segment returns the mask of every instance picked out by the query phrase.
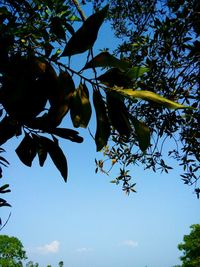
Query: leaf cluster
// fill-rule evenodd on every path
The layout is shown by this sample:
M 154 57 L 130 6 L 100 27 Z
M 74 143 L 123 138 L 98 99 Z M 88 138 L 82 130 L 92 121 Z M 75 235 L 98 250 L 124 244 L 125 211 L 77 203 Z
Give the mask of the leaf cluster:
M 200 263 L 200 226 L 199 224 L 195 224 L 190 227 L 191 228 L 191 232 L 187 235 L 185 235 L 183 239 L 183 243 L 180 243 L 178 246 L 179 250 L 183 251 L 183 256 L 180 257 L 180 258 L 182 262 L 182 267 L 191 267 L 198 266 Z
M 199 110 L 200 106 L 199 89 L 200 84 L 199 75 L 199 65 L 200 59 L 199 49 L 200 39 L 199 26 L 200 21 L 198 16 L 200 8 L 199 1 L 162 1 L 158 0 L 154 1 L 145 1 L 141 0 L 135 1 L 130 0 L 128 1 L 110 1 L 110 8 L 109 17 L 118 38 L 123 38 L 121 43 L 116 52 L 123 60 L 128 60 L 133 66 L 141 66 L 141 63 L 150 70 L 141 79 L 137 80 L 137 89 L 146 90 L 148 95 L 156 93 L 170 100 L 178 102 L 184 105 L 190 105 L 194 109 L 187 109 L 184 115 L 181 111 L 177 111 L 160 108 L 159 99 L 156 103 L 151 101 L 147 102 L 141 101 L 128 103 L 128 111 L 142 121 L 150 129 L 151 135 L 151 146 L 147 153 L 141 155 L 135 148 L 135 137 L 131 138 L 128 143 L 126 143 L 121 147 L 120 141 L 117 149 L 116 143 L 107 153 L 108 158 L 119 159 L 118 149 L 128 149 L 129 153 L 124 157 L 124 161 L 119 163 L 126 167 L 132 162 L 135 164 L 142 164 L 145 168 L 150 168 L 154 171 L 159 170 L 166 172 L 172 168 L 167 162 L 169 158 L 176 160 L 183 169 L 181 176 L 185 184 L 194 186 L 198 198 L 199 196 L 198 181 L 200 177 L 200 145 Z
M 156 75 L 157 66 L 152 57 L 146 57 L 142 54 L 135 60 L 136 53 L 134 49 L 122 51 L 122 58 L 105 51 L 93 56 L 93 47 L 97 39 L 99 30 L 109 13 L 109 4 L 97 10 L 86 19 L 74 3 L 70 1 L 51 0 L 41 1 L 34 0 L 30 1 L 2 1 L 0 8 L 0 102 L 1 106 L 0 135 L 0 142 L 1 146 L 13 137 L 20 137 L 20 143 L 16 149 L 16 153 L 22 163 L 31 168 L 34 159 L 38 157 L 40 167 L 44 166 L 48 154 L 66 183 L 68 175 L 68 165 L 66 156 L 59 144 L 60 137 L 79 144 L 84 140 L 75 129 L 70 129 L 65 126 L 65 117 L 69 116 L 74 128 L 87 128 L 91 118 L 93 107 L 96 117 L 96 126 L 94 138 L 97 151 L 105 150 L 104 154 L 110 158 L 113 166 L 116 162 L 123 164 L 115 183 L 123 182 L 123 190 L 127 192 L 134 191 L 135 183 L 130 183 L 131 177 L 125 167 L 135 161 L 147 162 L 146 166 L 154 168 L 161 156 L 158 152 L 152 151 L 151 137 L 156 133 L 161 137 L 166 132 L 169 136 L 178 129 L 177 125 L 183 121 L 182 115 L 177 116 L 176 110 L 186 110 L 187 120 L 192 113 L 192 119 L 196 124 L 195 111 L 196 105 L 188 99 L 183 89 L 176 89 L 180 94 L 179 101 L 172 97 L 171 91 L 162 90 L 164 83 L 160 84 L 165 71 L 161 72 L 159 79 Z M 70 65 L 70 59 L 75 55 L 82 56 L 83 52 L 87 54 L 86 62 L 79 72 Z M 159 167 L 167 173 L 170 168 L 161 158 Z M 84 73 L 89 69 L 93 71 L 93 77 L 87 78 Z M 8 192 L 9 188 L 5 184 L 1 189 L 1 193 Z M 103 170 L 103 163 L 97 164 L 97 169 Z M 192 49 L 193 58 L 196 59 L 196 50 Z M 174 116 L 175 120 L 168 122 L 169 116 Z M 107 149 L 109 140 L 114 147 Z M 4 158 L 0 158 L 2 164 L 8 163 Z M 97 76 L 97 68 L 103 69 Z M 192 165 L 190 172 L 197 168 Z M 79 86 L 74 85 L 79 78 Z M 2 205 L 10 205 L 3 200 Z M 172 113 L 169 109 L 175 109 Z M 132 154 L 132 148 L 136 150 Z

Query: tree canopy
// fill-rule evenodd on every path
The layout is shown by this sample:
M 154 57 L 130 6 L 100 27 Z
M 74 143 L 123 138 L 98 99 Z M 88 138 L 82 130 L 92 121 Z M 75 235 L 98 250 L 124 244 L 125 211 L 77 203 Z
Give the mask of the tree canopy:
M 114 182 L 121 183 L 126 192 L 135 191 L 135 183 L 132 183 L 126 167 L 132 163 L 140 162 L 148 168 L 156 170 L 156 166 L 167 172 L 171 167 L 166 164 L 162 158 L 162 147 L 158 150 L 158 140 L 165 140 L 165 136 L 173 138 L 176 144 L 175 132 L 179 134 L 182 145 L 183 156 L 179 154 L 178 149 L 174 149 L 168 153 L 175 158 L 180 159 L 185 171 L 183 175 L 184 181 L 189 184 L 199 179 L 195 174 L 199 169 L 194 160 L 199 160 L 198 132 L 196 130 L 198 126 L 199 114 L 197 109 L 199 98 L 197 74 L 195 77 L 191 69 L 196 69 L 199 62 L 197 49 L 199 42 L 194 38 L 199 34 L 194 27 L 198 21 L 189 22 L 188 27 L 183 29 L 179 37 L 179 42 L 175 46 L 176 34 L 185 22 L 182 7 L 175 9 L 173 5 L 165 8 L 162 12 L 166 11 L 165 18 L 158 20 L 155 4 L 152 12 L 148 13 L 148 4 L 142 5 L 144 1 L 119 1 L 115 9 L 112 1 L 110 6 L 107 4 L 100 8 L 99 1 L 94 1 L 96 10 L 93 14 L 86 18 L 78 1 L 67 1 L 55 0 L 38 1 L 4 0 L 0 6 L 0 101 L 1 105 L 0 142 L 1 146 L 11 138 L 20 137 L 20 142 L 15 152 L 23 164 L 31 167 L 33 159 L 38 156 L 40 166 L 44 166 L 48 154 L 66 182 L 67 181 L 68 167 L 66 156 L 59 144 L 59 138 L 63 138 L 73 142 L 81 143 L 83 139 L 75 129 L 66 128 L 62 121 L 69 115 L 74 128 L 87 128 L 90 121 L 93 105 L 96 117 L 96 126 L 94 137 L 97 151 L 104 151 L 104 155 L 109 157 L 113 166 L 116 162 L 121 164 L 120 174 Z M 118 48 L 119 57 L 103 49 L 99 54 L 94 55 L 93 48 L 98 36 L 98 32 L 105 19 L 109 16 L 109 7 L 112 10 L 117 35 L 124 34 L 129 40 Z M 71 66 L 71 60 L 75 54 L 81 57 L 84 52 L 87 56 L 85 62 L 78 71 Z M 136 7 L 136 13 L 127 11 L 126 5 L 136 3 L 140 4 L 141 11 Z M 137 23 L 143 23 L 145 35 L 134 26 L 133 29 L 129 21 L 135 22 L 135 17 Z M 103 160 L 96 160 L 97 168 L 103 170 Z M 0 189 L 0 194 L 8 192 L 8 185 L 3 185 Z M 8 166 L 8 161 L 1 156 L 0 165 Z M 89 68 L 94 73 L 89 78 L 84 74 Z M 5 200 L 1 198 L 0 206 L 5 206 L 9 205 Z M 190 38 L 187 33 L 192 26 L 194 33 Z M 167 15 L 168 8 L 174 12 L 172 18 Z M 75 77 L 79 79 L 79 86 L 75 87 Z M 127 25 L 123 25 L 122 13 L 126 19 Z M 138 18 L 143 15 L 148 17 L 145 21 Z M 102 67 L 102 73 L 96 72 Z M 193 12 L 189 9 L 188 17 Z M 135 14 L 133 19 L 130 14 Z
M 181 267 L 195 267 L 200 265 L 200 226 L 199 224 L 195 224 L 190 227 L 191 228 L 191 232 L 187 235 L 185 235 L 183 239 L 183 243 L 179 244 L 178 246 L 179 250 L 183 251 L 183 256 L 180 257 L 182 263 Z
M 103 1 L 103 4 L 109 2 L 110 6 L 109 18 L 111 22 L 116 36 L 122 41 L 115 53 L 125 60 L 129 60 L 135 67 L 143 65 L 149 70 L 145 75 L 136 80 L 134 84 L 135 88 L 142 90 L 147 90 L 163 96 L 168 99 L 177 101 L 182 104 L 194 107 L 194 109 L 187 109 L 184 113 L 177 111 L 162 108 L 152 101 L 146 102 L 141 100 L 127 103 L 129 113 L 143 123 L 143 131 L 139 133 L 135 125 L 135 131 L 128 141 L 123 143 L 119 137 L 114 145 L 106 151 L 108 157 L 120 162 L 125 170 L 131 163 L 143 165 L 145 169 L 160 170 L 168 173 L 172 167 L 168 162 L 168 158 L 177 161 L 182 168 L 181 178 L 185 184 L 194 186 L 198 198 L 200 191 L 198 187 L 200 164 L 200 112 L 200 82 L 199 78 L 200 70 L 200 56 L 199 52 L 200 44 L 200 2 L 197 0 L 188 1 L 160 0 L 149 1 L 139 0 L 133 0 L 125 1 Z M 151 134 L 151 144 L 146 151 L 146 153 L 142 153 L 137 150 L 138 141 L 140 147 L 145 146 L 145 142 L 140 143 L 143 138 L 148 142 L 145 135 L 149 131 Z M 94 1 L 95 8 L 100 8 L 102 1 L 98 1 Z M 121 177 L 116 179 L 117 184 Z M 139 141 L 137 139 L 140 134 Z
M 0 235 L 0 266 L 3 267 L 18 267 L 23 266 L 22 261 L 26 259 L 26 253 L 20 240 L 15 237 L 10 237 L 6 235 Z

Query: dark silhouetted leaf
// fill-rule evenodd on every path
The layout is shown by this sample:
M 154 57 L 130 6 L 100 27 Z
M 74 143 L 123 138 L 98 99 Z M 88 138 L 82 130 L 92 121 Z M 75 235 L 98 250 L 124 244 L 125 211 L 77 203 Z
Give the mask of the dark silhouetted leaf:
M 25 134 L 25 135 L 19 146 L 17 147 L 16 152 L 20 160 L 26 165 L 30 167 L 31 167 L 33 159 L 35 158 L 36 154 L 36 144 L 31 136 L 27 134 Z
M 139 144 L 140 149 L 144 152 L 150 145 L 150 130 L 145 124 L 145 123 L 140 121 L 133 117 L 132 116 L 132 121 L 135 129 L 135 133 L 137 137 Z
M 48 94 L 52 85 L 53 87 L 52 79 L 52 75 L 49 75 L 48 69 L 48 64 L 44 63 L 37 58 L 33 56 L 25 57 L 18 56 L 14 56 L 11 60 L 11 64 L 6 74 L 2 83 L 1 94 L 2 99 L 1 100 L 4 107 L 6 111 L 9 115 L 22 123 L 22 124 L 36 117 L 39 113 L 43 111 L 46 104 L 48 98 Z
M 78 132 L 71 129 L 61 128 L 57 128 L 50 131 L 49 132 L 51 133 L 58 136 L 63 138 L 68 139 L 73 142 L 81 143 L 83 142 L 83 138 L 82 137 L 77 134 L 79 134 Z
M 124 88 L 131 86 L 132 82 L 132 80 L 127 76 L 125 72 L 120 70 L 121 69 L 116 68 L 112 68 L 104 73 L 105 74 L 100 75 L 97 79 L 108 86 L 113 87 L 113 86 L 126 87 Z
M 74 28 L 70 25 L 72 24 L 66 23 L 65 26 L 68 31 L 71 35 L 74 35 L 75 33 Z
M 56 35 L 57 38 L 61 39 L 66 40 L 65 33 L 65 31 L 62 24 L 62 20 L 58 17 L 53 17 L 51 21 L 51 29 L 52 33 Z
M 49 154 L 52 160 L 57 168 L 60 172 L 65 182 L 67 181 L 68 172 L 67 161 L 65 156 L 63 152 L 57 143 L 45 137 L 41 136 L 41 140 L 42 144 L 46 150 Z
M 0 194 L 8 193 L 12 191 L 9 189 L 7 188 L 9 188 L 9 184 L 6 184 L 0 187 Z
M 79 90 L 80 95 L 81 99 L 81 110 L 82 112 L 81 117 L 81 121 L 80 126 L 86 128 L 90 120 L 92 112 L 91 106 L 89 98 L 89 92 L 86 86 L 86 84 L 82 84 L 84 85 L 80 85 Z
M 107 145 L 107 142 L 110 135 L 110 126 L 106 111 L 105 105 L 101 95 L 99 91 L 95 90 L 94 91 L 93 96 L 93 100 L 94 106 L 96 113 L 97 128 L 96 130 L 95 139 L 97 150 L 98 151 L 100 151 L 103 147 Z
M 43 167 L 45 162 L 47 158 L 47 150 L 45 146 L 42 141 L 44 140 L 41 137 L 41 136 L 33 134 L 32 135 L 34 140 L 36 144 L 36 149 L 38 156 L 39 160 L 39 164 L 42 168 Z
M 76 127 L 76 128 L 80 126 L 81 118 L 81 105 L 82 105 L 80 96 L 78 88 L 76 91 L 75 89 L 70 105 L 70 114 L 72 122 L 74 127 Z
M 132 129 L 129 121 L 129 114 L 127 109 L 122 99 L 121 99 L 117 96 L 113 94 L 108 92 L 106 95 L 107 102 L 108 114 L 110 121 L 113 127 L 118 131 L 120 135 L 124 135 L 128 137 L 130 134 Z
M 99 29 L 103 22 L 106 16 L 108 9 L 108 5 L 101 10 L 92 15 L 85 21 L 81 27 L 71 38 L 67 44 L 61 56 L 73 56 L 71 55 L 82 53 L 86 51 L 92 47 L 96 41 Z
M 4 206 L 11 207 L 11 205 L 5 200 L 1 198 L 0 199 L 0 207 L 6 207 Z
M 58 83 L 57 88 L 54 88 L 50 98 L 50 102 L 51 106 L 48 114 L 48 118 L 52 127 L 54 127 L 58 126 L 61 122 L 63 118 L 67 113 L 69 110 L 69 105 L 75 89 L 75 86 L 73 80 L 71 76 L 68 72 L 61 72 L 58 79 Z
M 9 163 L 4 157 L 0 156 L 0 163 L 4 165 L 4 166 L 9 165 Z
M 83 69 L 93 68 L 100 67 L 112 67 L 117 68 L 122 70 L 126 70 L 130 67 L 131 67 L 129 63 L 123 60 L 121 60 L 113 56 L 108 52 L 101 52 L 100 54 L 95 57 L 90 61 L 87 63 Z
M 10 117 L 7 116 L 3 118 L 0 123 L 0 145 L 4 144 L 4 143 L 15 135 L 16 135 L 20 127 L 16 122 L 17 121 L 13 121 Z

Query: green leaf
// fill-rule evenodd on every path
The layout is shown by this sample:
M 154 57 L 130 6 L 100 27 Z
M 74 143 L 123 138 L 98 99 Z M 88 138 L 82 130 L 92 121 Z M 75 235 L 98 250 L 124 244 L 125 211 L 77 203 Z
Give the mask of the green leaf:
M 73 142 L 81 143 L 83 142 L 83 138 L 82 137 L 77 134 L 79 134 L 78 132 L 71 129 L 63 128 L 58 128 L 54 129 L 48 132 L 58 136 L 63 138 L 68 139 Z
M 141 76 L 145 73 L 149 71 L 149 68 L 145 67 L 133 67 L 129 69 L 126 73 L 126 74 L 130 79 L 134 80 Z
M 146 125 L 145 123 L 140 121 L 133 117 L 131 119 L 135 129 L 135 133 L 137 137 L 139 144 L 140 149 L 144 152 L 150 145 L 150 130 Z
M 18 147 L 17 146 L 16 152 L 20 160 L 26 165 L 30 167 L 31 167 L 33 159 L 35 158 L 36 154 L 36 144 L 33 139 L 32 139 L 30 135 L 26 134 L 25 135 L 25 136 Z
M 43 147 L 44 146 L 46 150 L 49 154 L 52 160 L 57 168 L 60 172 L 65 182 L 67 181 L 68 171 L 67 161 L 65 156 L 63 152 L 59 146 L 57 142 L 52 141 L 52 140 L 42 136 L 40 136 Z
M 92 111 L 91 106 L 89 99 L 89 93 L 87 88 L 85 84 L 80 84 L 78 88 L 74 93 L 70 109 L 71 113 L 71 117 L 74 127 L 81 127 L 86 128 L 90 120 Z
M 119 134 L 123 136 L 124 135 L 128 137 L 130 134 L 132 129 L 129 121 L 129 114 L 127 109 L 122 99 L 121 99 L 115 94 L 108 92 L 107 92 L 106 96 L 107 102 L 108 116 L 110 120 L 111 124 L 119 133 Z
M 69 21 L 75 22 L 73 21 L 81 22 L 82 20 L 78 17 L 74 15 L 69 15 L 71 16 L 68 16 L 66 20 Z
M 100 151 L 103 147 L 107 145 L 107 142 L 110 135 L 110 126 L 106 111 L 105 105 L 101 95 L 99 91 L 95 90 L 94 89 L 93 96 L 93 100 L 94 106 L 96 113 L 97 127 L 95 136 L 95 140 L 97 149 L 97 151 Z
M 127 70 L 130 66 L 131 65 L 127 62 L 123 60 L 121 60 L 113 56 L 108 52 L 101 52 L 100 54 L 95 57 L 90 61 L 87 63 L 83 69 L 84 70 L 89 68 L 104 67 L 113 67 L 117 68 L 121 70 Z
M 140 90 L 124 89 L 117 87 L 113 87 L 115 88 L 108 88 L 109 90 L 117 92 L 125 97 L 132 99 L 139 98 L 148 101 L 154 102 L 160 105 L 161 106 L 171 109 L 183 109 L 188 108 L 192 109 L 192 107 L 186 106 L 170 100 L 155 93 L 150 91 L 144 90 Z
M 91 48 L 94 44 L 97 38 L 98 32 L 106 16 L 108 9 L 108 5 L 101 10 L 97 12 L 89 17 L 88 18 L 79 29 L 71 38 L 67 44 L 61 56 L 70 56 L 84 52 Z

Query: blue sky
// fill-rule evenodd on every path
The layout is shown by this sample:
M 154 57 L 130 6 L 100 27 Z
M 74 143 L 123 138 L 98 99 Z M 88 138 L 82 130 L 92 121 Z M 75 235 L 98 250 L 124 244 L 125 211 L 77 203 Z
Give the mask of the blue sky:
M 188 234 L 190 225 L 200 222 L 199 203 L 192 189 L 184 185 L 180 178 L 180 170 L 176 165 L 169 175 L 145 171 L 138 167 L 132 167 L 132 173 L 137 183 L 137 194 L 125 195 L 119 186 L 114 185 L 109 182 L 112 178 L 102 174 L 95 174 L 95 157 L 101 157 L 100 153 L 96 153 L 96 147 L 87 130 L 80 129 L 80 134 L 85 137 L 84 143 L 78 144 L 61 141 L 61 146 L 65 152 L 68 160 L 69 168 L 68 182 L 66 184 L 49 158 L 43 168 L 39 168 L 37 160 L 34 160 L 32 168 L 25 167 L 18 159 L 14 151 L 20 140 L 11 140 L 4 147 L 8 153 L 4 155 L 10 162 L 10 167 L 4 170 L 4 181 L 10 184 L 12 192 L 6 196 L 8 201 L 12 204 L 12 214 L 8 223 L 1 233 L 18 237 L 22 242 L 27 252 L 28 259 L 39 263 L 41 267 L 49 264 L 56 267 L 61 259 L 67 267 L 170 267 L 179 263 L 180 253 L 177 248 L 177 244 L 181 242 L 184 234 Z M 108 23 L 100 30 L 99 41 L 96 47 L 115 47 L 115 42 Z M 4 207 L 1 211 L 1 217 L 5 219 L 11 210 Z M 62 125 L 70 126 L 67 118 Z M 113 177 L 118 173 L 117 169 L 113 169 Z M 94 118 L 90 126 L 93 132 Z M 75 57 L 75 63 L 80 63 L 77 59 Z

